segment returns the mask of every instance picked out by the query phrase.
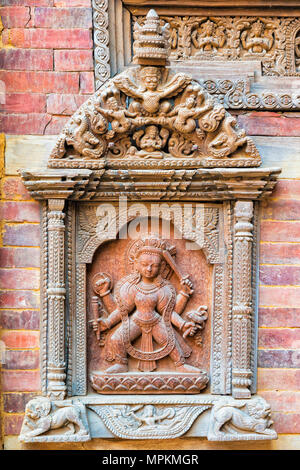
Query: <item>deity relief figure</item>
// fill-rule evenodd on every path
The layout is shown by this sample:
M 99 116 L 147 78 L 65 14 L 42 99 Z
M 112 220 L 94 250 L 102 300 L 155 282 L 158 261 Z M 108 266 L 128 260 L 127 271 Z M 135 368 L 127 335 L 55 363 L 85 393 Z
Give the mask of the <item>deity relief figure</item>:
M 165 145 L 170 132 L 166 129 L 161 129 L 159 133 L 157 126 L 152 125 L 145 128 L 135 132 L 133 138 L 136 142 L 137 146 L 141 148 L 138 152 L 135 147 L 131 147 L 128 151 L 129 155 L 137 155 L 141 157 L 150 158 L 163 158 L 164 152 L 160 151 Z
M 197 119 L 203 114 L 212 109 L 213 105 L 209 100 L 206 103 L 203 98 L 203 93 L 199 92 L 198 95 L 198 101 L 200 97 L 205 103 L 201 106 L 196 107 L 196 98 L 192 95 L 187 98 L 183 103 L 176 106 L 167 116 L 170 117 L 174 116 L 172 123 L 176 130 L 183 133 L 189 133 L 193 132 L 196 128 L 196 123 L 195 119 Z
M 176 95 L 191 82 L 191 78 L 181 73 L 176 74 L 169 83 L 165 84 L 163 88 L 159 87 L 162 77 L 160 67 L 146 66 L 140 70 L 140 86 L 138 87 L 131 81 L 129 77 L 118 77 L 113 80 L 118 89 L 137 100 L 130 104 L 133 111 L 140 111 L 144 114 L 155 114 L 161 111 L 166 112 L 171 109 L 171 104 L 167 101 L 160 102 L 164 98 L 168 98 Z
M 186 358 L 191 355 L 192 349 L 184 340 L 188 335 L 192 336 L 203 326 L 198 324 L 197 313 L 191 321 L 186 321 L 180 316 L 183 312 L 190 297 L 193 293 L 193 284 L 188 277 L 181 274 L 172 256 L 175 252 L 175 246 L 171 247 L 167 242 L 157 237 L 150 236 L 138 241 L 135 246 L 132 256 L 135 272 L 121 279 L 115 289 L 115 296 L 111 295 L 112 283 L 108 276 L 98 272 L 93 281 L 94 290 L 100 298 L 109 314 L 107 318 L 93 319 L 93 330 L 98 334 L 120 324 L 108 340 L 108 346 L 111 356 L 110 360 L 115 360 L 115 364 L 106 370 L 106 374 L 126 373 L 128 369 L 128 355 L 139 360 L 138 365 L 139 370 L 149 372 L 157 369 L 156 361 L 169 355 L 174 362 L 176 372 L 197 374 L 201 370 L 196 367 L 186 363 Z M 165 277 L 164 272 L 172 270 L 181 278 L 181 289 L 177 295 L 174 287 Z M 141 336 L 140 350 L 131 344 Z M 184 335 L 175 334 L 174 326 Z M 160 348 L 154 350 L 153 339 Z M 199 324 L 204 318 L 199 311 Z
M 125 133 L 129 131 L 131 127 L 132 123 L 128 118 L 135 118 L 137 115 L 137 113 L 132 113 L 124 108 L 120 107 L 117 100 L 113 95 L 106 100 L 107 107 L 106 109 L 101 107 L 96 102 L 95 109 L 109 120 L 111 123 L 113 133 Z
M 226 41 L 226 36 L 224 32 L 225 28 L 222 26 L 215 27 L 217 25 L 209 20 L 201 25 L 201 27 L 193 31 L 191 37 L 192 42 L 196 49 L 199 49 L 200 52 L 204 52 L 217 53 L 218 49 L 223 47 Z
M 274 43 L 273 31 L 270 28 L 271 25 L 262 23 L 262 21 L 258 20 L 252 24 L 250 28 L 242 32 L 241 36 L 241 40 L 243 48 L 252 54 L 264 54 L 268 52 L 272 47 Z

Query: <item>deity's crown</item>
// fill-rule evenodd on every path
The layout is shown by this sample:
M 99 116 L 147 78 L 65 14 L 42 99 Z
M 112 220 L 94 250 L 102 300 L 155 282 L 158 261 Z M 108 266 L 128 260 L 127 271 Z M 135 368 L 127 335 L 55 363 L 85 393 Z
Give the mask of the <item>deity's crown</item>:
M 137 258 L 143 253 L 155 254 L 158 255 L 163 256 L 163 251 L 168 251 L 173 256 L 176 252 L 176 247 L 174 246 L 170 246 L 170 245 L 167 241 L 162 239 L 158 237 L 154 237 L 150 236 L 149 237 L 145 237 L 141 239 L 140 238 L 140 243 L 137 251 L 136 252 L 136 258 Z
M 167 23 L 163 26 L 161 26 L 159 17 L 154 9 L 151 9 L 148 13 L 145 21 L 142 26 L 136 22 L 134 26 L 134 38 L 135 40 L 133 45 L 134 53 L 133 62 L 142 65 L 166 65 L 170 50 L 169 37 L 169 24 Z

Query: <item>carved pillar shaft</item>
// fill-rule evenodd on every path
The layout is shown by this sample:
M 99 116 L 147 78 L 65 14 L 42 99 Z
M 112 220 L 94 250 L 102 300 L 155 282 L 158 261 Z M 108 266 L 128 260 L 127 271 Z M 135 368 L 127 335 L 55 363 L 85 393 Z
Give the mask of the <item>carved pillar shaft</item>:
M 253 215 L 253 203 L 246 201 L 237 201 L 235 205 L 234 247 L 233 284 L 233 317 L 232 321 L 233 331 L 233 359 L 232 382 L 233 388 L 232 393 L 234 398 L 249 398 L 251 394 L 250 390 L 252 373 L 251 368 L 251 359 L 252 315 L 253 311 L 252 304 L 252 285 L 251 281 L 252 265 L 253 224 L 251 222 Z
M 48 319 L 49 323 L 48 338 L 48 372 L 47 376 L 48 382 L 48 395 L 54 399 L 64 399 L 66 392 L 66 385 L 65 381 L 66 377 L 65 368 L 65 347 L 64 343 L 65 337 L 65 296 L 66 292 L 65 285 L 65 268 L 64 264 L 65 252 L 65 228 L 64 219 L 65 215 L 63 211 L 65 201 L 58 199 L 50 199 L 48 202 L 48 235 L 49 265 L 47 293 L 48 299 Z

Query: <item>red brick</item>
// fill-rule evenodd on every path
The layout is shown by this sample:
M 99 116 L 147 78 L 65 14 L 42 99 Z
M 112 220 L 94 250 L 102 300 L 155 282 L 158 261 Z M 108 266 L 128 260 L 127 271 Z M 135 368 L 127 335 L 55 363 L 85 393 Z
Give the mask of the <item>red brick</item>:
M 3 132 L 10 134 L 36 134 L 40 135 L 44 134 L 45 129 L 47 125 L 51 120 L 51 116 L 44 114 L 39 114 L 35 113 L 33 114 L 2 114 L 0 117 L 0 126 Z
M 259 275 L 260 283 L 264 285 L 279 285 L 283 286 L 292 285 L 300 285 L 300 267 L 292 266 L 269 266 L 263 265 L 265 266 L 260 266 Z
M 272 198 L 289 198 L 296 199 L 294 198 L 300 199 L 300 180 L 279 180 L 276 185 L 274 190 L 272 194 Z
M 258 320 L 259 326 L 264 327 L 262 326 L 269 327 L 300 327 L 300 309 L 294 308 L 278 308 L 274 307 L 266 308 L 260 307 L 259 309 Z
M 79 87 L 79 75 L 75 72 L 47 72 L 28 71 L 24 72 L 16 71 L 0 71 L 0 78 L 5 84 L 7 93 L 15 92 L 50 93 L 65 93 L 66 89 L 70 93 L 78 93 Z
M 254 135 L 277 136 L 293 136 L 295 137 L 300 136 L 300 118 L 287 118 L 283 116 L 273 117 L 264 117 L 252 116 L 249 114 L 247 115 L 238 115 L 238 122 L 239 126 L 245 130 L 248 135 Z
M 10 268 L 19 267 L 40 267 L 40 248 L 10 248 L 2 247 L 0 250 L 0 263 L 1 267 L 12 267 Z
M 8 6 L 6 7 L 0 8 L 0 14 L 2 22 L 4 28 L 21 28 L 25 27 L 29 24 L 30 20 L 30 8 L 26 6 Z
M 300 264 L 300 244 L 292 243 L 260 243 L 260 262 L 268 264 Z
M 260 286 L 259 291 L 259 301 L 261 306 L 289 307 L 300 307 L 300 287 L 278 287 Z
M 281 329 L 271 328 L 267 328 L 261 329 L 260 327 L 258 334 L 258 344 L 260 348 L 267 349 L 277 349 L 281 348 L 288 349 L 300 349 L 300 329 L 293 329 L 285 328 Z
M 53 1 L 55 0 L 2 0 L 2 4 L 5 5 L 11 5 L 11 6 L 16 5 L 23 6 L 21 5 L 28 6 L 53 6 Z
M 7 177 L 3 180 L 2 187 L 2 195 L 3 199 L 11 199 L 26 200 L 30 200 L 31 198 L 30 194 L 29 193 L 25 187 L 20 177 Z
M 3 367 L 4 369 L 13 370 L 36 370 L 39 366 L 39 351 L 37 350 L 31 351 L 33 350 L 6 350 L 5 355 Z
M 8 370 L 10 371 L 3 370 L 2 379 L 2 392 L 19 392 L 17 391 L 25 392 L 34 392 L 40 390 L 40 374 L 38 370 L 33 371 L 27 370 L 29 371 L 14 371 Z
M 90 7 L 91 5 L 91 0 L 54 0 L 54 6 L 59 7 Z
M 93 55 L 92 50 L 54 50 L 54 66 L 55 70 L 60 71 L 88 71 L 93 70 Z
M 300 369 L 300 350 L 268 349 L 269 350 L 258 349 L 258 367 L 265 368 L 293 368 Z
M 39 294 L 28 290 L 8 291 L 0 292 L 0 308 L 27 309 L 25 308 L 32 309 L 39 308 Z
M 24 417 L 23 413 L 22 415 L 5 415 L 4 418 L 4 433 L 6 436 L 11 435 L 19 435 L 20 433 Z
M 68 121 L 70 117 L 64 116 L 52 116 L 50 121 L 45 130 L 44 134 L 47 135 L 55 135 L 59 134 L 62 130 L 62 129 Z
M 19 93 L 15 94 L 5 94 L 5 103 L 0 104 L 0 112 L 17 113 L 44 113 L 46 110 L 46 96 L 41 94 Z
M 289 242 L 287 241 L 294 242 L 300 242 L 300 222 L 263 221 L 262 220 L 261 227 L 260 237 L 261 235 L 261 241 L 278 241 Z
M 279 391 L 281 392 L 273 391 L 265 391 L 260 393 L 260 394 L 270 405 L 272 409 L 272 413 L 275 412 L 287 412 L 300 413 L 300 392 L 290 391 Z
M 257 381 L 258 389 L 258 394 L 262 390 L 300 390 L 300 369 L 270 369 L 258 368 L 258 383 Z
M 80 72 L 80 77 L 79 81 L 80 85 L 80 92 L 84 94 L 93 94 L 95 90 L 94 89 L 94 76 L 93 72 Z
M 35 8 L 34 15 L 34 26 L 37 28 L 53 28 L 72 29 L 79 28 L 85 29 L 92 28 L 92 12 L 91 8 L 55 8 L 40 7 Z
M 267 205 L 262 208 L 262 219 L 271 219 L 284 221 L 285 220 L 300 220 L 300 200 L 286 199 L 281 199 L 268 201 Z
M 0 272 L 0 289 L 14 289 L 18 290 L 29 289 L 39 289 L 39 270 L 35 269 L 26 269 L 14 268 L 4 269 L 2 268 Z
M 278 434 L 289 434 L 300 433 L 300 414 L 298 413 L 281 413 L 277 412 L 273 413 L 272 414 L 272 419 L 274 422 L 274 427 Z
M 39 246 L 40 240 L 40 230 L 39 225 L 35 224 L 27 224 L 14 224 L 10 225 L 6 224 L 5 226 L 3 238 L 3 245 L 26 246 Z
M 89 98 L 85 95 L 60 94 L 52 94 L 47 97 L 47 112 L 50 114 L 71 115 Z
M 2 310 L 0 313 L 0 326 L 5 329 L 19 329 L 38 330 L 40 322 L 40 312 L 37 310 L 25 310 L 21 311 L 7 310 Z
M 27 402 L 36 397 L 36 394 L 32 393 L 6 393 L 4 394 L 3 395 L 3 406 L 4 412 L 9 413 L 20 413 L 24 412 L 25 407 L 27 403 Z
M 40 222 L 40 206 L 38 202 L 24 202 L 6 201 L 4 202 L 0 202 L 0 218 L 3 220 L 10 221 L 25 222 L 23 221 L 32 222 Z
M 2 49 L 0 52 L 0 68 L 8 70 L 37 70 L 41 71 L 46 70 L 53 70 L 53 55 L 52 51 L 48 50 L 15 49 Z
M 7 349 L 33 349 L 39 347 L 39 331 L 18 331 L 8 330 L 3 332 L 1 336 L 1 340 L 5 343 Z
M 4 30 L 2 36 L 3 44 L 15 47 L 27 48 L 52 49 L 61 49 L 65 48 L 72 49 L 92 49 L 93 47 L 92 35 L 90 30 L 74 29 L 75 30 L 63 29 L 47 29 L 37 28 L 35 29 L 16 29 Z

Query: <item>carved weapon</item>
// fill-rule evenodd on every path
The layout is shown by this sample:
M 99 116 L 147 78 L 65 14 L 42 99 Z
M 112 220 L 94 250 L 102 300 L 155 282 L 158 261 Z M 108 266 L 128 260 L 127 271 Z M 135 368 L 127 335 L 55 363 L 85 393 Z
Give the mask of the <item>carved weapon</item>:
M 163 255 L 168 264 L 169 264 L 180 280 L 181 281 L 188 279 L 188 276 L 181 273 L 180 269 L 179 268 L 175 262 L 171 255 L 167 250 L 163 250 Z
M 93 320 L 91 320 L 91 322 L 96 321 L 98 325 L 98 328 L 96 334 L 97 341 L 100 343 L 100 326 L 98 321 L 100 317 L 99 312 L 98 297 L 96 296 L 92 296 L 91 303 L 92 306 Z

